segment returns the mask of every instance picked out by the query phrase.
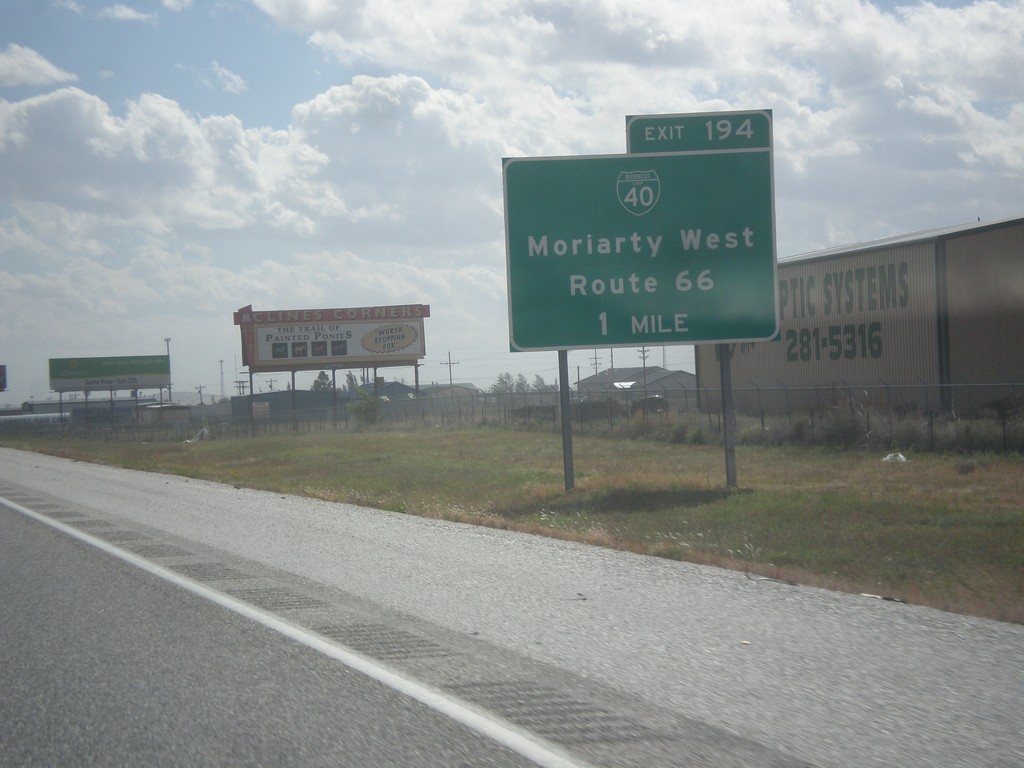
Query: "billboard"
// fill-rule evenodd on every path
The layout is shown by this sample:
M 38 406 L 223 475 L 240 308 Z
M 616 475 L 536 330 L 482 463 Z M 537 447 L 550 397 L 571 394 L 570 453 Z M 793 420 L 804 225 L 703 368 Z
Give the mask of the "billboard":
M 234 322 L 241 330 L 243 362 L 251 372 L 262 372 L 412 365 L 425 356 L 424 319 L 430 314 L 428 305 L 412 304 L 370 307 L 256 311 L 249 305 L 234 312 Z
M 106 391 L 160 388 L 170 386 L 170 358 L 166 355 L 71 358 L 49 358 L 50 389 L 58 392 L 73 391 Z

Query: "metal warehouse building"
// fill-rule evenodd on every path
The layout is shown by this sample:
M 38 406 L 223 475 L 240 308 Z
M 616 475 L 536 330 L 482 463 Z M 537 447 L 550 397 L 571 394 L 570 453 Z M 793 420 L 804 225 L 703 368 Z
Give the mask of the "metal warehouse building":
M 927 411 L 970 412 L 1024 395 L 1024 217 L 995 222 L 971 224 L 815 252 L 778 261 L 780 332 L 775 341 L 729 345 L 735 407 L 739 412 L 778 414 L 846 404 Z M 697 383 L 709 407 L 719 406 L 720 367 L 715 344 L 696 346 Z

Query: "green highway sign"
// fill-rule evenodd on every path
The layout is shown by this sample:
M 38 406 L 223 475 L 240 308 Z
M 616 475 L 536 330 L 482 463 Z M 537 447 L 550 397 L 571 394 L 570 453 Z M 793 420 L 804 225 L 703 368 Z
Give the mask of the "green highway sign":
M 770 109 L 752 112 L 729 112 L 628 116 L 626 120 L 627 132 L 627 153 L 714 151 L 729 150 L 772 149 L 772 115 Z
M 503 168 L 510 334 L 513 351 L 678 344 L 769 339 L 776 333 L 775 254 L 771 137 L 766 147 L 623 155 L 504 159 Z

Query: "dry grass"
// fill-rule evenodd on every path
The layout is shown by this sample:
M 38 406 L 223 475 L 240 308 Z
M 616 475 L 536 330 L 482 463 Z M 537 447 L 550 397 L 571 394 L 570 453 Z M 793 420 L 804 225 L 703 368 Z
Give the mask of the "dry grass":
M 21 446 L 55 454 L 417 514 L 548 535 L 660 556 L 720 565 L 827 588 L 884 595 L 916 603 L 1008 621 L 1024 622 L 1024 466 L 1020 455 L 965 458 L 938 454 L 911 455 L 906 464 L 884 463 L 878 453 L 816 449 L 742 447 L 737 450 L 739 489 L 725 489 L 722 448 L 596 437 L 575 438 L 575 491 L 564 493 L 560 437 L 551 433 L 487 429 L 277 435 L 248 440 L 137 444 L 76 441 L 21 441 Z

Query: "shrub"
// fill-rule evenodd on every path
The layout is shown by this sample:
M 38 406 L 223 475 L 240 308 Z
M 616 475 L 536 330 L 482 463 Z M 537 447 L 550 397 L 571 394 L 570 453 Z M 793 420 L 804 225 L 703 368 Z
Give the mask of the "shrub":
M 360 388 L 355 389 L 356 399 L 348 404 L 348 410 L 357 424 L 362 427 L 378 424 L 380 418 L 379 399 L 372 393 Z

